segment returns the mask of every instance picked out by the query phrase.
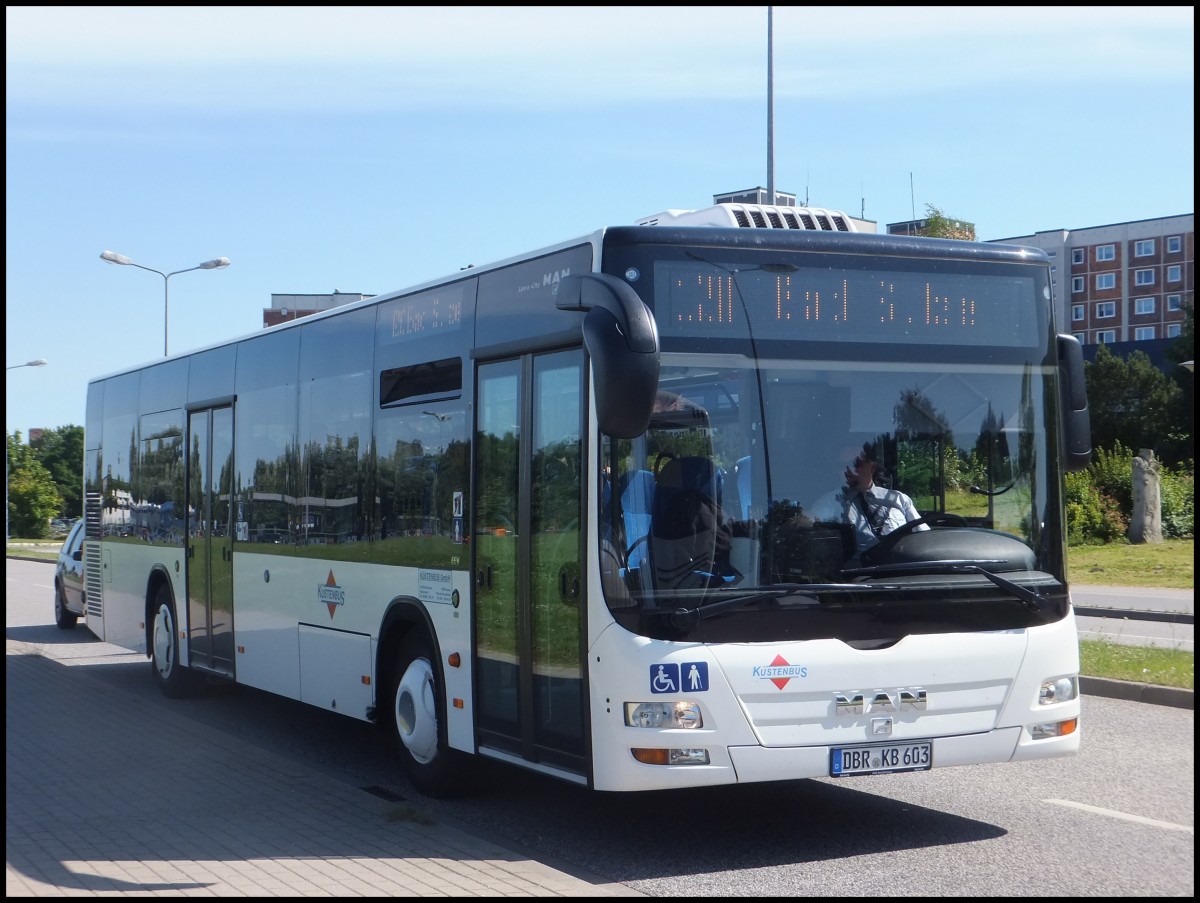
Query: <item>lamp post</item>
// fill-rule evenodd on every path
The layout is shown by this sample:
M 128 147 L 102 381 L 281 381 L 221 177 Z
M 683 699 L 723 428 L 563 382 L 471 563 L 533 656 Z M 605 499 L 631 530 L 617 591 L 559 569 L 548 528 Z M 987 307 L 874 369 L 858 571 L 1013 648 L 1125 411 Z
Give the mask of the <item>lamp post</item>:
M 193 267 L 167 273 L 135 263 L 132 259 L 109 250 L 105 250 L 99 257 L 109 263 L 126 266 L 131 266 L 155 273 L 163 277 L 164 281 L 164 357 L 168 355 L 168 321 L 169 299 L 169 280 L 171 276 L 190 271 L 219 269 L 227 267 L 232 263 L 226 256 L 206 261 Z
M 6 430 L 6 539 L 6 546 L 10 537 L 9 530 L 9 479 L 7 429 Z M 6 366 L 6 371 L 27 367 L 40 367 L 45 366 L 48 362 L 44 359 L 35 359 L 25 363 Z

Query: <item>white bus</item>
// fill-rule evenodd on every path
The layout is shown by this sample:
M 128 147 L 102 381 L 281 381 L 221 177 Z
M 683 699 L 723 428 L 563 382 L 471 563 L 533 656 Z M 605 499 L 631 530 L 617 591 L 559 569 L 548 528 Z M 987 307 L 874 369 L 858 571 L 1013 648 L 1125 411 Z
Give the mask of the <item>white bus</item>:
M 1055 327 L 1049 261 L 1039 249 L 864 233 L 837 211 L 723 205 L 695 212 L 673 211 L 90 381 L 86 414 L 86 625 L 100 638 L 146 654 L 168 697 L 214 680 L 232 681 L 382 726 L 417 789 L 432 796 L 464 791 L 471 758 L 488 757 L 607 792 L 907 771 L 1068 755 L 1079 749 L 1078 642 L 1065 565 L 1063 471 L 1085 466 L 1091 454 L 1080 345 Z M 860 553 L 850 523 L 817 503 L 840 485 L 854 449 L 868 449 L 922 516 Z

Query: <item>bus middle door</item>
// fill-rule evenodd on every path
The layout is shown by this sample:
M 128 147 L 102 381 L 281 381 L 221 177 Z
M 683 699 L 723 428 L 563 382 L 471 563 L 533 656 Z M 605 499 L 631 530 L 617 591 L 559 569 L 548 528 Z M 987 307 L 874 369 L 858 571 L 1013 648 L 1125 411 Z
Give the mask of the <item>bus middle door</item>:
M 189 666 L 232 677 L 234 673 L 232 535 L 233 407 L 225 406 L 188 411 L 188 451 L 186 493 L 186 535 Z

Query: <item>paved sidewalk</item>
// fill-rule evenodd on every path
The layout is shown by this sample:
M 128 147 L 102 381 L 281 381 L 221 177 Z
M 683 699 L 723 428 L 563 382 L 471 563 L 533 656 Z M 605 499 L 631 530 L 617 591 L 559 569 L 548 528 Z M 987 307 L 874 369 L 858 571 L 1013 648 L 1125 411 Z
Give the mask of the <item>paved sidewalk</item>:
M 420 824 L 418 808 L 392 803 L 220 732 L 198 736 L 186 718 L 122 693 L 42 654 L 34 645 L 6 639 L 6 896 L 387 896 L 391 897 L 470 896 L 563 897 L 644 896 L 629 888 L 563 872 L 447 826 Z

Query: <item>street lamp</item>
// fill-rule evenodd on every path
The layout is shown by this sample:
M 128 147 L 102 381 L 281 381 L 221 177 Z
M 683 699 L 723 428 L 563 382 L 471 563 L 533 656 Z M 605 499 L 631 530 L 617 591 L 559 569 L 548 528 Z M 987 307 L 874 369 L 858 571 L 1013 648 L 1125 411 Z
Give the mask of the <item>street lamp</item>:
M 45 366 L 48 362 L 44 359 L 35 359 L 28 362 L 20 364 L 6 366 L 6 370 L 11 370 L 26 367 L 38 367 Z
M 7 427 L 6 430 L 6 502 L 5 506 L 6 510 L 6 546 L 10 537 L 9 530 L 9 481 Z M 10 365 L 6 365 L 6 371 L 27 367 L 38 367 L 45 366 L 48 362 L 44 359 L 34 359 L 22 364 Z
M 99 257 L 109 263 L 139 268 L 162 276 L 164 280 L 164 357 L 168 355 L 168 316 L 169 294 L 169 278 L 176 274 L 197 270 L 210 270 L 228 267 L 231 262 L 226 256 L 206 261 L 193 267 L 168 273 L 164 273 L 158 270 L 135 263 L 132 259 L 109 250 L 105 250 Z

